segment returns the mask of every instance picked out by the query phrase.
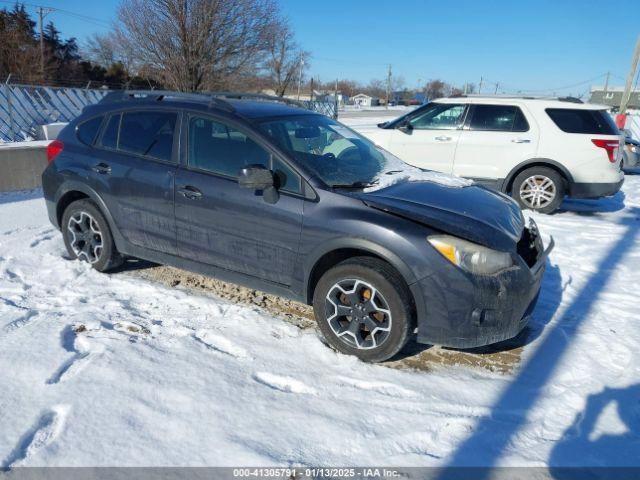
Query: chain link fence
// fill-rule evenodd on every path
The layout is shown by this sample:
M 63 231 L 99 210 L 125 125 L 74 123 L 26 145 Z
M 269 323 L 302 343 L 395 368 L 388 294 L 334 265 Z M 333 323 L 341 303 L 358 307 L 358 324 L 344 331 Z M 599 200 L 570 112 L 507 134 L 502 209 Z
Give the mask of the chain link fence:
M 79 114 L 85 106 L 99 102 L 104 96 L 114 90 L 65 87 L 59 87 L 13 84 L 5 83 L 0 88 L 0 142 L 17 142 L 31 140 L 37 138 L 37 126 L 60 122 L 69 122 Z M 331 102 L 309 101 L 290 101 L 283 99 L 261 95 L 233 93 L 212 94 L 230 98 L 243 98 L 270 101 L 281 101 L 326 115 L 333 118 L 337 118 L 337 112 L 336 105 Z
M 0 89 L 0 141 L 11 142 L 30 140 L 36 137 L 36 126 L 59 122 L 68 122 L 78 115 L 85 106 L 100 101 L 107 92 L 107 90 L 8 84 L 4 83 Z

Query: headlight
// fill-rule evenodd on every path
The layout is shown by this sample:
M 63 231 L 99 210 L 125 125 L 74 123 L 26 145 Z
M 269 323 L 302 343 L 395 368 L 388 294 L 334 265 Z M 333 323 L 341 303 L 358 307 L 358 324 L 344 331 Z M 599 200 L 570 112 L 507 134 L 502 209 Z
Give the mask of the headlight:
M 513 266 L 513 260 L 510 254 L 506 252 L 500 252 L 453 236 L 445 235 L 436 235 L 426 238 L 433 247 L 453 264 L 475 274 L 492 274 L 509 267 Z

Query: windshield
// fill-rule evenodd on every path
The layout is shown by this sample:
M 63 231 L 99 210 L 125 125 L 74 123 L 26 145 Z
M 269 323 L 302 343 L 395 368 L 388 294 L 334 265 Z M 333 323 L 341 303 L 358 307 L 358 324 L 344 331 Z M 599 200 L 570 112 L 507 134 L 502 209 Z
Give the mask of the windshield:
M 347 127 L 327 117 L 318 115 L 305 115 L 303 116 L 291 116 L 263 122 L 259 127 L 265 132 L 283 149 L 291 153 L 299 163 L 305 165 L 318 177 L 331 187 L 355 188 L 370 191 L 381 189 L 398 182 L 411 181 L 424 181 L 433 182 L 452 187 L 464 187 L 470 185 L 471 181 L 443 173 L 425 170 L 409 165 L 385 150 L 377 147 L 371 142 Z
M 385 169 L 386 161 L 385 157 L 372 143 L 345 126 L 327 117 L 316 115 L 305 115 L 303 116 L 293 116 L 265 122 L 261 124 L 262 130 L 272 137 L 281 148 L 288 151 L 302 164 L 306 166 L 329 186 L 360 186 L 364 187 L 376 183 Z

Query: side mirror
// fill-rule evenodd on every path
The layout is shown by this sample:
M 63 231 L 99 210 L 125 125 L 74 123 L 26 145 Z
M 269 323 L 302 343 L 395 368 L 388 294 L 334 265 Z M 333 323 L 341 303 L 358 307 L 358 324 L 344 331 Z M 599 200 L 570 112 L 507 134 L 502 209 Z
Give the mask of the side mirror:
M 263 192 L 262 194 L 264 201 L 270 204 L 275 204 L 279 199 L 279 193 L 275 185 L 274 175 L 272 171 L 261 165 L 251 165 L 240 170 L 238 181 L 239 187 Z
M 274 177 L 272 171 L 261 165 L 252 165 L 241 169 L 239 174 L 238 183 L 241 188 L 246 188 L 254 190 L 265 190 L 270 187 L 274 187 Z
M 406 134 L 411 134 L 413 129 L 412 125 L 407 121 L 403 122 L 397 126 L 397 129 L 401 131 Z

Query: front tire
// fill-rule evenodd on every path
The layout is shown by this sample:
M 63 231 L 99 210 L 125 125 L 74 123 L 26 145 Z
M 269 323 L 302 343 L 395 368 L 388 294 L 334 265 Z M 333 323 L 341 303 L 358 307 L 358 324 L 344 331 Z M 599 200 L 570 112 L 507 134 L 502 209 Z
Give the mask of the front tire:
M 105 272 L 122 264 L 124 258 L 117 252 L 109 226 L 104 216 L 96 205 L 88 199 L 83 199 L 71 203 L 65 210 L 62 218 L 61 227 L 65 245 L 69 254 L 73 258 L 90 263 L 93 268 L 101 272 Z
M 533 167 L 523 171 L 517 175 L 513 182 L 511 195 L 518 203 L 522 209 L 528 209 L 542 213 L 550 213 L 558 209 L 563 200 L 565 193 L 565 182 L 561 175 L 556 171 L 547 167 Z
M 320 329 L 326 339 L 331 346 L 342 353 L 356 356 L 365 362 L 381 362 L 389 359 L 399 352 L 407 342 L 415 324 L 413 304 L 407 287 L 401 276 L 387 263 L 371 257 L 356 257 L 340 263 L 326 272 L 319 281 L 315 289 L 313 303 L 315 316 Z

